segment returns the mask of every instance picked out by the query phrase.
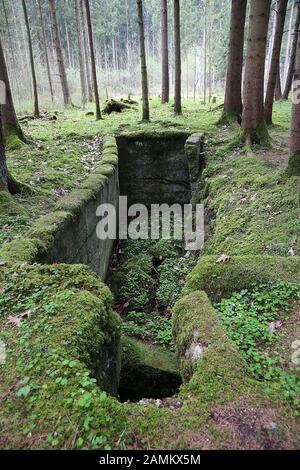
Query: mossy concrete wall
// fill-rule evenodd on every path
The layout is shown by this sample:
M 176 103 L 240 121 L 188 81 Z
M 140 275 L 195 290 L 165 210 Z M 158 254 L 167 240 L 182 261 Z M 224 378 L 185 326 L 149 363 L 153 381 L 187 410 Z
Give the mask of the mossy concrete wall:
M 104 280 L 108 269 L 111 254 L 114 244 L 114 240 L 101 240 L 97 237 L 96 228 L 100 219 L 96 215 L 97 207 L 104 203 L 110 203 L 117 208 L 119 199 L 118 154 L 116 141 L 112 136 L 104 139 L 101 165 L 75 190 L 68 195 L 59 200 L 54 210 L 49 214 L 38 219 L 33 225 L 25 238 L 16 240 L 3 246 L 0 252 L 0 260 L 10 262 L 25 262 L 32 263 L 37 262 L 47 264 L 59 263 L 74 264 L 79 263 L 87 265 Z
M 152 204 L 161 204 L 165 203 L 170 205 L 176 203 L 182 204 L 189 203 L 191 199 L 191 186 L 188 162 L 186 157 L 185 148 L 185 143 L 188 136 L 183 134 L 179 134 L 171 137 L 165 136 L 161 137 L 153 136 L 138 136 L 118 137 L 119 159 L 120 191 L 122 195 L 128 196 L 128 204 L 140 203 L 149 206 Z

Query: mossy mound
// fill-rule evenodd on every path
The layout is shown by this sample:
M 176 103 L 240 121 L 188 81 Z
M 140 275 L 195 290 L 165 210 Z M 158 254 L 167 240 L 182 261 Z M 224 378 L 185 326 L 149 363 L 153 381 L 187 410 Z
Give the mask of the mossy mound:
M 184 290 L 187 293 L 199 290 L 205 291 L 211 299 L 215 301 L 229 297 L 232 293 L 241 291 L 243 289 L 251 287 L 255 284 L 272 282 L 282 280 L 290 282 L 296 282 L 300 280 L 300 257 L 288 257 L 290 258 L 271 256 L 233 256 L 226 262 L 222 263 L 218 263 L 219 256 L 203 256 L 194 269 L 187 278 L 187 283 Z
M 120 362 L 120 318 L 112 311 L 112 297 L 107 287 L 84 266 L 26 266 L 16 269 L 0 269 L 1 296 L 0 311 L 1 339 L 6 346 L 6 362 L 1 366 L 1 396 L 5 398 L 5 406 L 1 407 L 1 427 L 0 448 L 39 448 L 60 447 L 73 448 L 85 446 L 92 448 L 109 445 L 118 440 L 120 434 L 124 429 L 124 423 L 118 402 L 107 396 L 106 392 L 116 394 L 119 380 Z
M 120 113 L 125 110 L 128 109 L 132 109 L 132 107 L 131 103 L 128 103 L 124 101 L 126 100 L 121 101 L 113 100 L 115 99 L 110 99 L 105 102 L 105 105 L 103 111 L 104 114 L 108 114 L 109 115 L 113 113 Z

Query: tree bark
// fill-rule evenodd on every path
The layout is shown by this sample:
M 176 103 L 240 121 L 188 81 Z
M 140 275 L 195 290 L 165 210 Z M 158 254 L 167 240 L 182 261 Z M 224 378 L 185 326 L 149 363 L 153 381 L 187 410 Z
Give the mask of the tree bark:
M 56 11 L 55 0 L 49 0 L 50 9 L 51 13 L 52 24 L 53 38 L 54 46 L 56 54 L 57 61 L 60 78 L 62 88 L 64 103 L 65 106 L 71 105 L 71 100 L 67 78 L 61 43 L 58 24 Z
M 264 81 L 265 67 L 266 49 L 268 26 L 270 14 L 271 0 L 251 0 L 249 23 L 248 42 L 247 55 L 244 78 L 243 97 L 242 136 L 248 144 L 256 143 L 261 144 L 270 145 L 270 139 L 265 122 L 264 115 Z
M 97 75 L 95 59 L 95 55 L 93 37 L 92 24 L 91 20 L 90 7 L 89 0 L 85 0 L 86 14 L 88 31 L 90 51 L 90 55 L 92 71 L 93 84 L 94 88 L 94 93 L 96 105 L 96 120 L 98 120 L 102 119 L 100 105 L 99 93 L 98 90 Z
M 49 59 L 47 44 L 45 28 L 42 10 L 41 4 L 41 0 L 38 0 L 39 13 L 42 32 L 43 41 L 44 49 L 46 64 L 48 80 L 52 103 L 54 102 L 54 96 L 52 80 L 51 75 L 51 71 Z
M 265 104 L 265 120 L 267 125 L 272 125 L 272 120 L 274 97 L 277 76 L 279 71 L 280 57 L 281 47 L 283 34 L 288 0 L 277 0 L 276 7 L 276 22 L 274 39 L 270 69 L 266 93 Z
M 13 101 L 11 89 L 8 75 L 2 43 L 0 37 L 0 79 L 5 85 L 5 89 L 6 95 L 5 104 L 1 106 L 2 110 L 2 120 L 5 136 L 7 137 L 10 135 L 16 135 L 19 139 L 25 143 L 28 143 L 19 124 L 17 118 Z
M 0 105 L 0 191 L 7 191 L 12 194 L 16 194 L 22 192 L 29 192 L 30 188 L 22 184 L 15 180 L 9 172 L 7 166 L 5 148 L 5 139 L 3 129 L 2 111 L 2 107 Z
M 162 104 L 169 103 L 169 61 L 168 38 L 168 0 L 161 0 L 161 44 L 162 66 L 162 91 L 161 100 Z
M 281 101 L 282 99 L 282 95 L 281 78 L 281 74 L 280 63 L 278 63 L 278 69 L 276 78 L 275 93 L 274 98 L 275 96 L 275 101 Z
M 143 121 L 149 121 L 150 119 L 149 103 L 148 92 L 148 79 L 146 58 L 145 43 L 144 23 L 143 12 L 143 5 L 142 0 L 136 0 L 139 30 L 140 49 L 141 71 L 142 89 L 143 111 L 142 115 L 143 117 Z
M 80 76 L 81 85 L 82 103 L 82 108 L 85 109 L 87 98 L 87 84 L 84 63 L 84 56 L 83 37 L 81 17 L 82 0 L 76 0 L 75 4 L 76 22 L 77 29 L 78 49 L 79 62 Z
M 3 191 L 8 191 L 8 173 L 6 161 L 4 135 L 2 123 L 2 117 L 1 106 L 0 108 L 0 192 Z
M 175 91 L 174 106 L 174 110 L 175 114 L 182 114 L 181 95 L 181 45 L 180 22 L 180 7 L 179 0 L 173 0 L 174 8 L 174 37 L 175 59 Z
M 285 84 L 282 99 L 284 100 L 288 100 L 289 93 L 291 89 L 292 85 L 296 56 L 297 42 L 299 34 L 300 20 L 300 5 L 298 4 L 296 8 L 297 8 L 295 24 L 292 44 L 291 51 L 290 60 Z
M 294 81 L 298 81 L 297 86 L 295 83 L 295 94 L 293 98 L 292 113 L 291 127 L 290 150 L 290 157 L 287 172 L 288 176 L 300 176 L 300 98 L 299 88 L 300 74 L 300 35 L 298 35 L 295 64 Z
M 37 83 L 36 76 L 34 59 L 32 43 L 28 15 L 25 0 L 22 0 L 22 4 L 24 13 L 25 22 L 27 33 L 28 39 L 29 53 L 31 69 L 33 87 L 34 97 L 34 115 L 35 117 L 39 117 L 39 105 L 38 98 Z
M 292 2 L 290 14 L 288 36 L 286 47 L 285 55 L 284 70 L 284 84 L 286 81 L 289 63 L 290 53 L 291 50 L 292 34 L 294 22 L 294 14 L 295 4 L 296 3 Z
M 86 76 L 87 83 L 88 97 L 89 102 L 92 102 L 94 99 L 93 92 L 93 88 L 91 79 L 91 75 L 89 55 L 89 47 L 87 34 L 86 29 L 86 17 L 85 12 L 83 7 L 83 3 L 82 2 L 81 9 L 81 18 L 83 35 L 84 51 L 85 60 Z
M 242 110 L 242 97 L 241 93 L 242 85 L 242 78 L 243 58 L 244 44 L 245 24 L 247 5 L 247 0 L 232 0 L 231 13 L 230 39 L 229 48 L 228 66 L 227 71 L 224 110 L 221 122 L 226 124 L 235 121 L 241 122 Z

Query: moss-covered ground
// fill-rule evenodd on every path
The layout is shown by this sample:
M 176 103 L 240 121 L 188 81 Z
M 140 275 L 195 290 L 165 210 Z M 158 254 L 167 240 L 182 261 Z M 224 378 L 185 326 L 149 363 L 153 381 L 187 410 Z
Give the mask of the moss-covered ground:
M 32 186 L 34 192 L 13 198 L 0 194 L 0 243 L 23 237 L 38 216 L 47 215 L 64 194 L 78 185 L 99 164 L 102 139 L 105 135 L 123 133 L 134 135 L 145 133 L 171 135 L 179 131 L 207 133 L 207 164 L 196 199 L 205 203 L 208 217 L 208 238 L 199 261 L 188 278 L 184 293 L 174 308 L 173 329 L 176 350 L 179 356 L 181 373 L 186 382 L 177 396 L 162 401 L 159 405 L 122 403 L 109 395 L 112 379 L 97 374 L 96 361 L 107 347 L 114 348 L 121 331 L 120 317 L 114 313 L 111 292 L 84 266 L 45 266 L 0 262 L 0 340 L 6 344 L 6 363 L 0 366 L 0 448 L 88 448 L 92 449 L 157 448 L 185 449 L 236 448 L 299 448 L 299 421 L 294 409 L 297 401 L 289 402 L 280 387 L 272 387 L 266 394 L 265 379 L 254 375 L 236 337 L 228 324 L 228 313 L 221 315 L 211 304 L 231 297 L 228 306 L 240 290 L 262 292 L 266 283 L 284 281 L 284 286 L 299 285 L 300 275 L 297 241 L 299 237 L 299 182 L 297 178 L 285 179 L 284 174 L 288 152 L 287 148 L 290 117 L 290 103 L 275 104 L 274 126 L 270 131 L 273 141 L 272 149 L 253 148 L 251 153 L 233 145 L 239 129 L 213 126 L 222 111 L 212 112 L 209 108 L 190 101 L 184 102 L 183 117 L 174 117 L 171 105 L 161 107 L 158 100 L 151 100 L 152 124 L 139 123 L 140 110 L 129 110 L 120 115 L 107 116 L 100 122 L 78 110 L 59 112 L 56 120 L 29 121 L 24 129 L 36 144 L 27 146 L 14 141 L 8 143 L 8 164 L 15 177 Z M 297 340 L 298 305 L 295 287 L 287 298 L 288 339 Z M 170 270 L 166 269 L 164 287 L 161 291 L 162 306 L 169 293 Z M 146 253 L 142 268 L 152 270 L 154 253 Z M 284 348 L 275 349 L 270 357 L 278 356 Z M 169 249 L 165 262 L 173 259 Z M 33 249 L 28 238 L 28 250 Z M 222 254 L 224 262 L 217 263 Z M 133 302 L 142 302 L 140 296 Z

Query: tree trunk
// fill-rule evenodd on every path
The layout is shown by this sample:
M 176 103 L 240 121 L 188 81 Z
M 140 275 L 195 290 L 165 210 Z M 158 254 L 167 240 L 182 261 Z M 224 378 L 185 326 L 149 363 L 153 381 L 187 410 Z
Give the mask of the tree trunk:
M 84 51 L 85 60 L 86 76 L 87 83 L 88 97 L 89 102 L 92 102 L 94 99 L 93 92 L 93 88 L 91 78 L 91 73 L 89 61 L 89 47 L 87 34 L 86 29 L 86 17 L 84 9 L 82 3 L 81 8 L 81 18 L 83 35 Z
M 207 87 L 207 11 L 206 2 L 204 5 L 204 42 L 203 46 L 204 52 L 204 57 L 203 78 L 203 89 L 204 101 L 204 105 L 206 105 Z
M 278 65 L 277 77 L 276 78 L 275 95 L 275 101 L 280 101 L 282 100 L 282 96 L 281 79 L 281 73 L 280 62 Z
M 97 76 L 94 47 L 93 38 L 92 24 L 91 20 L 90 7 L 89 0 L 85 0 L 86 14 L 88 31 L 90 51 L 90 55 L 92 71 L 93 84 L 94 88 L 94 93 L 96 105 L 96 120 L 98 120 L 102 119 L 100 106 L 100 102 L 98 89 Z
M 161 0 L 161 43 L 162 65 L 162 91 L 161 100 L 162 104 L 169 102 L 169 62 L 168 39 L 168 0 Z
M 51 75 L 51 71 L 48 53 L 47 45 L 45 28 L 42 10 L 41 4 L 41 0 L 38 0 L 39 13 L 42 32 L 44 50 L 46 63 L 47 73 L 52 103 L 54 102 L 54 96 L 52 80 Z
M 283 34 L 288 0 L 277 0 L 276 7 L 276 22 L 274 39 L 271 62 L 266 94 L 265 103 L 265 120 L 267 125 L 272 125 L 272 120 L 274 97 L 277 76 L 279 71 L 280 57 L 281 47 Z M 280 72 L 279 74 L 279 80 L 280 78 Z
M 232 0 L 229 52 L 225 95 L 224 112 L 220 122 L 227 124 L 233 121 L 241 122 L 242 110 L 242 98 L 241 94 L 244 40 L 245 24 L 247 5 L 247 0 Z
M 142 0 L 136 0 L 139 30 L 140 51 L 141 69 L 142 92 L 143 110 L 143 121 L 149 121 L 150 119 L 149 103 L 148 90 L 148 79 L 146 58 L 145 43 L 144 23 L 143 12 L 143 7 Z
M 299 88 L 299 84 L 295 85 L 295 95 L 293 100 L 292 113 L 291 129 L 290 150 L 290 156 L 289 163 L 287 171 L 288 176 L 300 176 L 300 109 Z M 300 77 L 300 35 L 298 35 L 295 64 L 294 81 L 299 83 Z
M 181 45 L 180 22 L 180 7 L 179 0 L 173 0 L 174 6 L 174 37 L 175 59 L 175 91 L 174 106 L 174 110 L 175 114 L 182 114 L 181 97 Z
M 11 175 L 8 170 L 7 167 L 5 148 L 5 139 L 3 130 L 2 111 L 2 106 L 0 106 L 0 191 L 8 191 L 12 194 L 16 194 L 22 192 L 29 192 L 29 188 L 27 186 L 17 182 Z
M 297 6 L 297 10 L 295 24 L 292 44 L 291 51 L 290 60 L 288 69 L 287 76 L 284 88 L 282 100 L 288 100 L 289 93 L 291 89 L 292 85 L 294 71 L 296 56 L 297 42 L 299 34 L 300 18 L 300 6 L 298 3 Z
M 77 29 L 78 45 L 79 64 L 80 74 L 81 87 L 82 101 L 82 108 L 85 109 L 87 98 L 87 85 L 85 72 L 84 61 L 84 56 L 83 37 L 81 17 L 82 0 L 76 0 L 75 4 L 76 22 Z
M 6 97 L 5 104 L 1 106 L 2 110 L 2 120 L 4 132 L 7 139 L 10 135 L 15 135 L 22 141 L 27 144 L 27 141 L 19 124 L 17 118 L 14 106 L 10 84 L 6 65 L 4 53 L 0 36 L 0 79 L 5 85 Z
M 1 105 L 0 107 L 0 192 L 3 191 L 7 191 L 8 189 L 8 174 L 6 160 L 5 149 L 4 136 L 2 124 L 2 118 Z
M 242 136 L 248 144 L 256 143 L 261 144 L 270 145 L 270 139 L 264 119 L 264 77 L 268 26 L 270 14 L 271 0 L 251 0 L 249 23 L 248 42 L 247 57 L 244 77 L 243 98 L 243 107 L 242 126 L 243 132 Z
M 291 50 L 292 34 L 294 22 L 294 14 L 295 4 L 296 3 L 292 2 L 290 14 L 289 24 L 288 37 L 287 41 L 285 54 L 284 71 L 284 84 L 286 81 L 289 63 L 290 53 Z
M 125 6 L 126 24 L 126 45 L 127 63 L 127 69 L 130 73 L 130 67 L 131 63 L 130 56 L 130 52 L 129 33 L 129 11 L 128 0 L 125 1 Z
M 25 0 L 22 0 L 22 4 L 24 13 L 25 23 L 27 32 L 28 40 L 29 51 L 31 70 L 33 86 L 34 100 L 34 115 L 35 117 L 39 117 L 39 105 L 38 98 L 37 83 L 35 69 L 34 58 L 32 44 L 31 35 L 28 16 L 27 11 Z
M 57 61 L 60 78 L 62 88 L 64 103 L 65 106 L 71 105 L 71 99 L 69 89 L 66 72 L 61 43 L 58 24 L 55 4 L 55 0 L 49 0 L 50 9 L 51 13 L 52 25 L 54 46 L 56 54 Z

